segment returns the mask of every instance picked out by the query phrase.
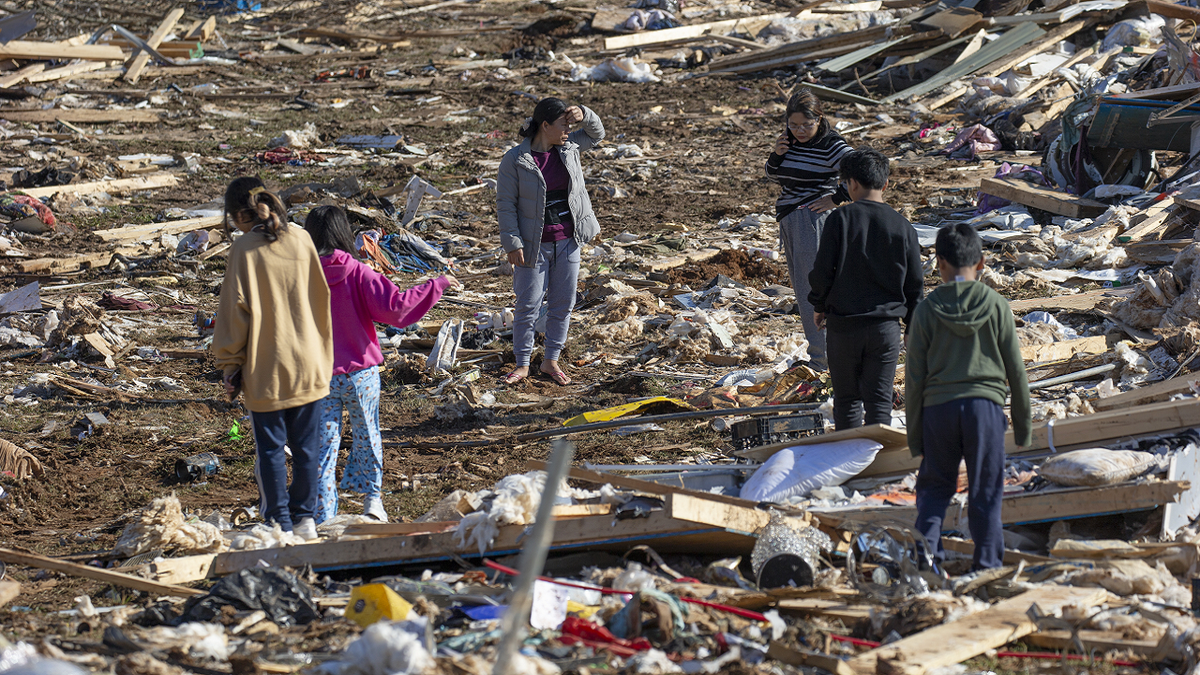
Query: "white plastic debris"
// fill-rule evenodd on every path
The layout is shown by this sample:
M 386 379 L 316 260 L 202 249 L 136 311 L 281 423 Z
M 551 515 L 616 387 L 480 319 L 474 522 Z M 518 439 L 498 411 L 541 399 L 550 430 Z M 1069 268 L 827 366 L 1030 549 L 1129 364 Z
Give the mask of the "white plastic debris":
M 779 502 L 791 496 L 802 496 L 817 488 L 838 485 L 855 476 L 872 463 L 882 445 L 868 439 L 852 439 L 841 441 L 788 448 L 777 453 L 769 459 L 747 480 L 740 493 L 741 498 L 756 502 L 767 501 Z
M 435 661 L 425 647 L 422 638 L 399 622 L 379 621 L 369 626 L 358 639 L 349 645 L 339 660 L 324 664 L 320 669 L 335 675 L 417 675 L 435 667 Z

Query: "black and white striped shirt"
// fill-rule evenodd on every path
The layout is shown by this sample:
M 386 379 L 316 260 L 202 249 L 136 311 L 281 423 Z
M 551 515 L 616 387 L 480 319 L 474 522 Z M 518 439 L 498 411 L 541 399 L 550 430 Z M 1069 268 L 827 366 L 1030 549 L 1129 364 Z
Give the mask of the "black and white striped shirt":
M 776 204 L 776 217 L 780 220 L 796 209 L 827 195 L 834 195 L 835 202 L 849 201 L 849 196 L 838 186 L 839 166 L 842 159 L 852 149 L 838 133 L 830 129 L 821 137 L 802 143 L 792 143 L 783 157 L 772 152 L 766 163 L 766 174 L 780 184 L 782 189 Z

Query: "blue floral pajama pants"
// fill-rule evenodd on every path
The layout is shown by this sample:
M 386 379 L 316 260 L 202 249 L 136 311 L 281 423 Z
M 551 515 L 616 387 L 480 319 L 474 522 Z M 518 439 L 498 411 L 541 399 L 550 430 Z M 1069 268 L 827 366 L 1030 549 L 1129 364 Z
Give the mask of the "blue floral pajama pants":
M 319 486 L 315 521 L 321 523 L 337 515 L 338 505 L 336 470 L 341 438 L 343 408 L 349 412 L 353 442 L 340 485 L 342 489 L 362 493 L 366 496 L 380 496 L 382 488 L 382 448 L 379 415 L 379 405 L 381 385 L 378 365 L 350 373 L 334 375 L 330 387 L 330 395 L 321 402 L 321 429 L 324 452 L 319 469 Z

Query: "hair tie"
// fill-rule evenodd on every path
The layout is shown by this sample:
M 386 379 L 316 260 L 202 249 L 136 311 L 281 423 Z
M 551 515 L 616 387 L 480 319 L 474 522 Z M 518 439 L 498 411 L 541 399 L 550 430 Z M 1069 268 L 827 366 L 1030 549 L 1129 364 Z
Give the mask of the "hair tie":
M 272 213 L 269 207 L 266 203 L 260 203 L 256 205 L 255 210 L 256 214 L 260 220 L 267 220 L 272 214 Z
M 520 131 L 524 132 L 528 132 L 532 129 L 533 119 L 532 117 L 527 117 L 524 121 L 520 129 Z
M 258 186 L 250 189 L 249 194 L 251 196 L 255 196 L 262 193 L 266 191 L 265 187 L 261 186 Z

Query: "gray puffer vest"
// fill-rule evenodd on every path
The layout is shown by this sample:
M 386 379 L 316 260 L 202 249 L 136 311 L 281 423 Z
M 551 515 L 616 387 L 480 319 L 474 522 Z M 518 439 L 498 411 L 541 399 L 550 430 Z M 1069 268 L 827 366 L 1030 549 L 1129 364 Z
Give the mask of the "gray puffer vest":
M 497 183 L 497 215 L 502 245 L 506 252 L 524 249 L 525 266 L 533 267 L 536 263 L 544 222 L 546 187 L 544 179 L 531 154 L 531 139 L 527 138 L 504 154 L 500 165 Z M 584 117 L 581 128 L 569 134 L 569 140 L 556 148 L 570 176 L 568 203 L 574 224 L 574 240 L 582 246 L 598 235 L 600 228 L 587 193 L 580 160 L 580 152 L 592 148 L 605 137 L 605 131 L 599 116 L 589 109 L 581 106 Z

